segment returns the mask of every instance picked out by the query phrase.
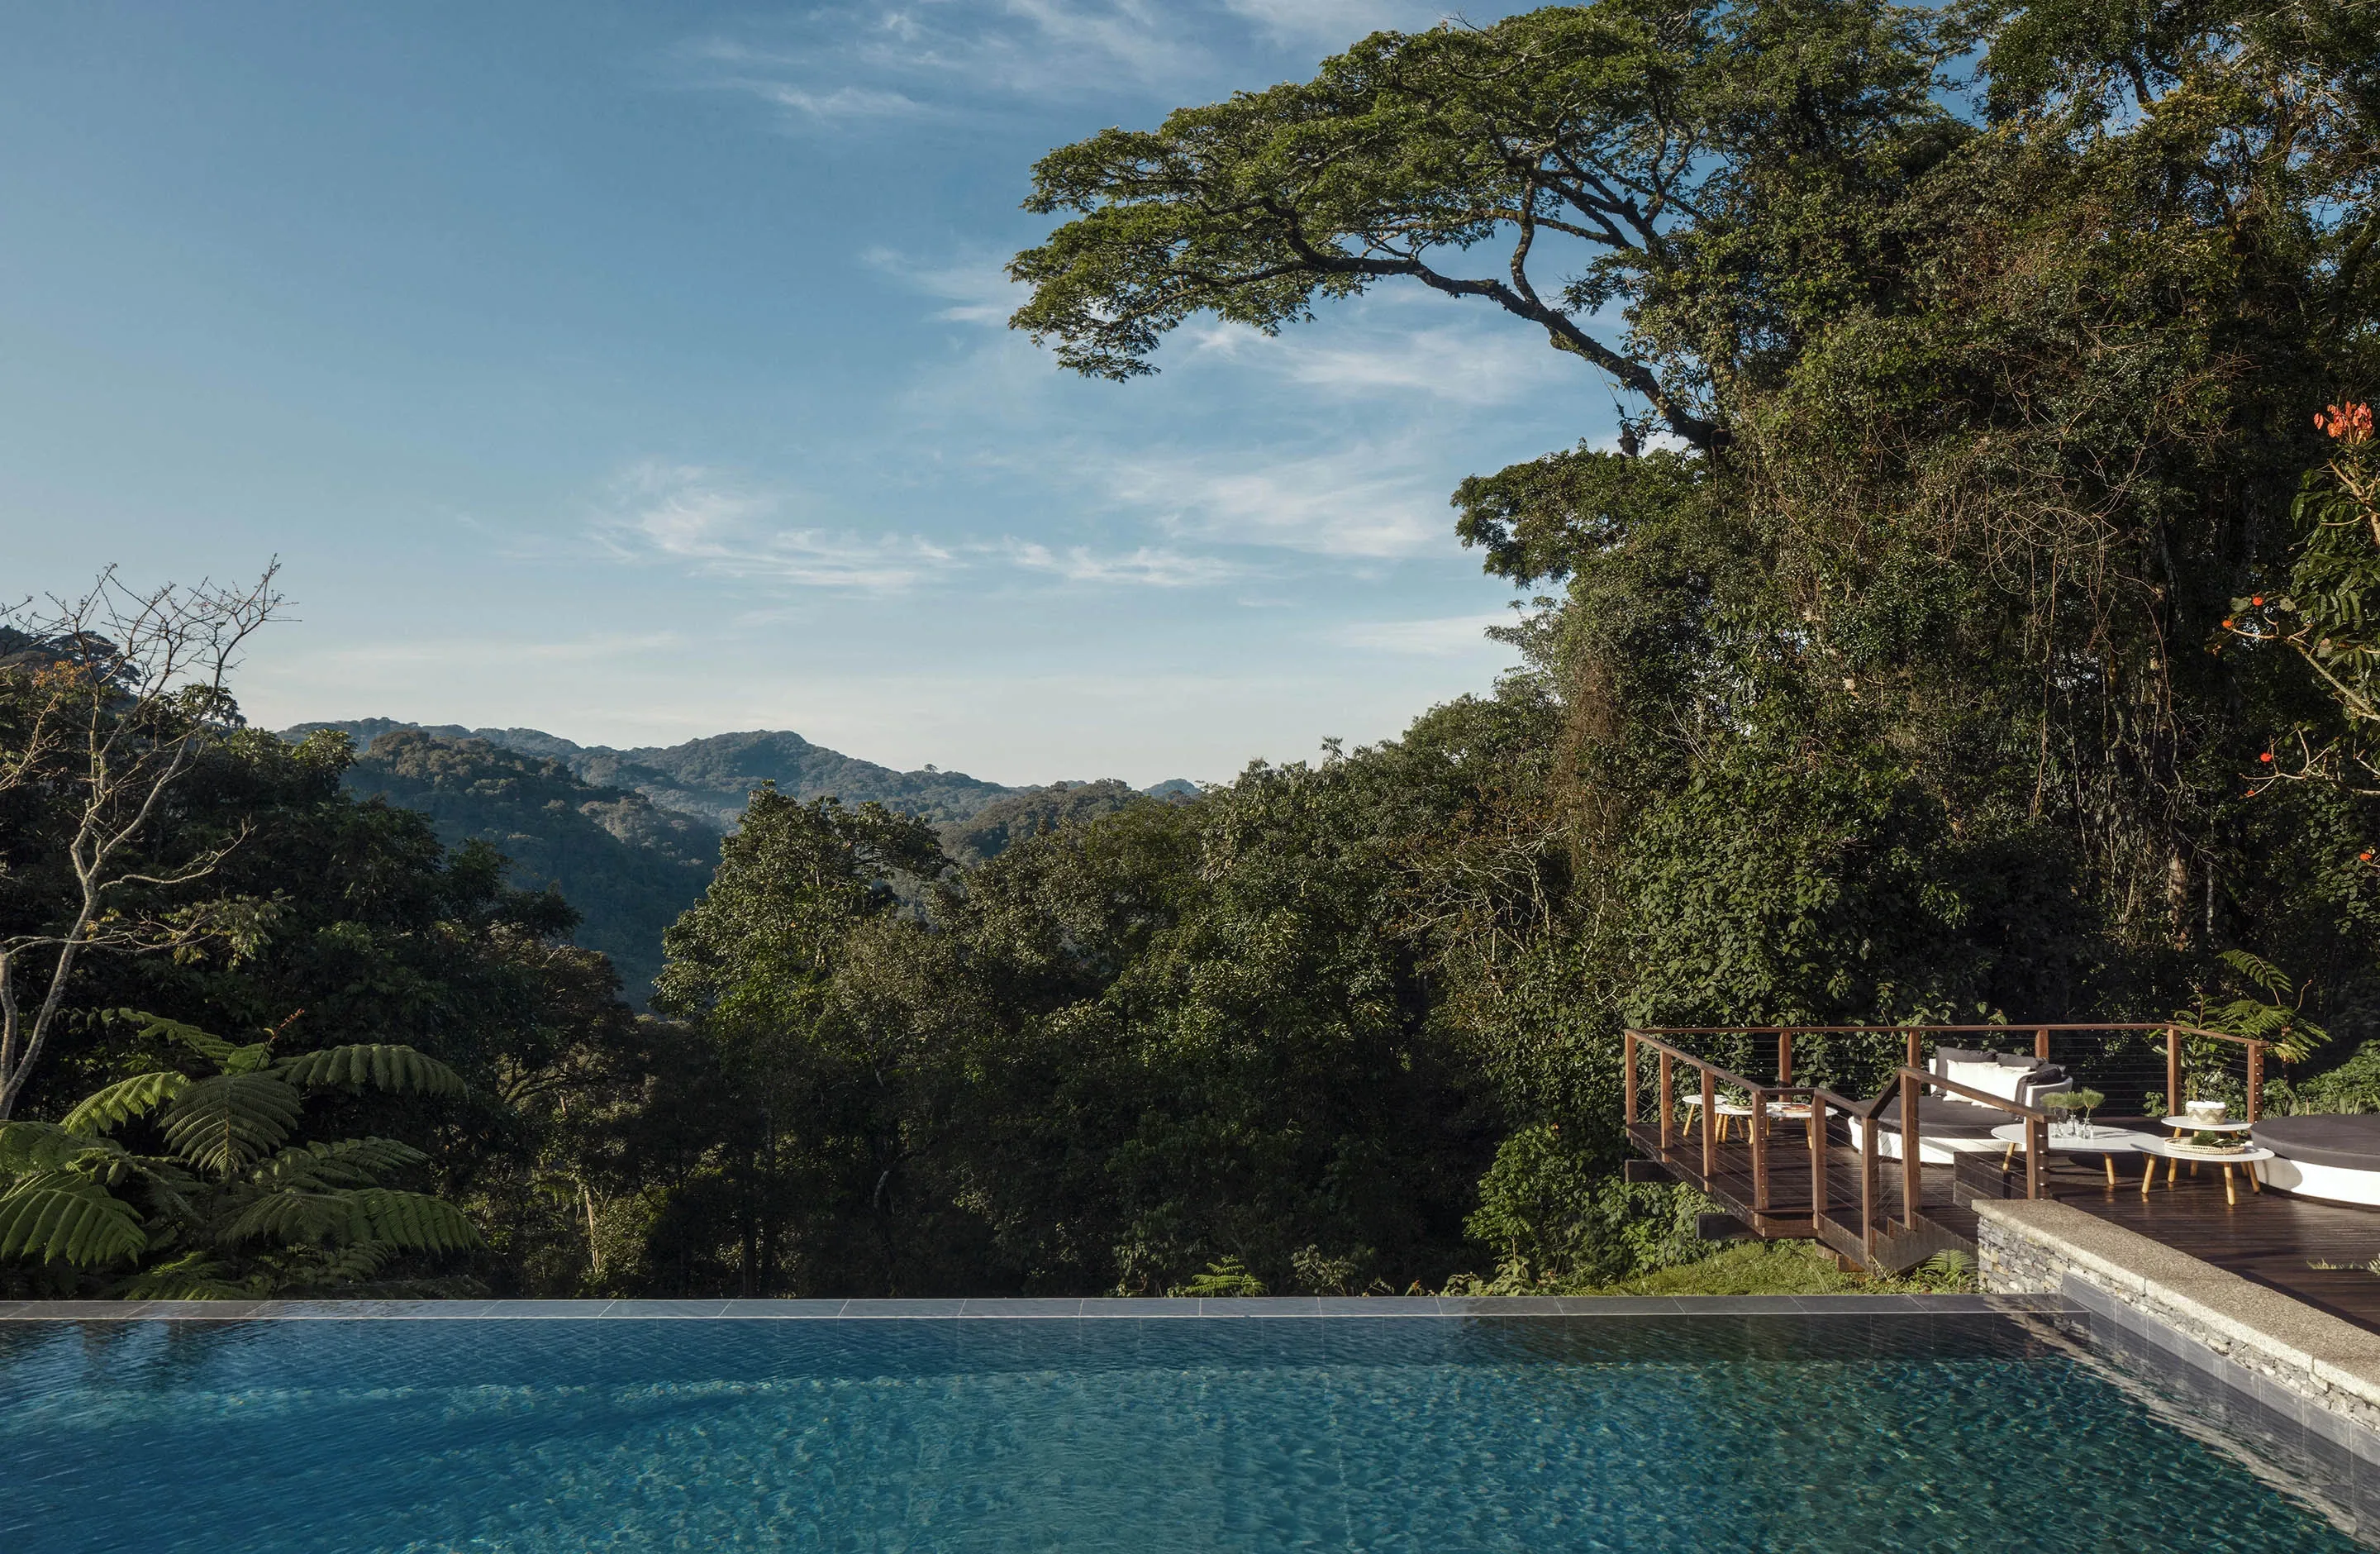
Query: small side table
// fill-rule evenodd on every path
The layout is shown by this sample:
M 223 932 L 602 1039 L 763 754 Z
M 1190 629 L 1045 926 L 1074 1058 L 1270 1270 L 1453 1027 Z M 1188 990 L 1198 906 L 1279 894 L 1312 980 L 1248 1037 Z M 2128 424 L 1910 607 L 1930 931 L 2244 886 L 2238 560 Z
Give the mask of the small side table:
M 2172 1141 L 2182 1140 L 2196 1133 L 2204 1132 L 2229 1134 L 2248 1132 L 2255 1124 L 2245 1121 L 2228 1121 L 2202 1124 L 2183 1115 L 2164 1117 L 2159 1123 L 2172 1131 Z M 2191 1159 L 2192 1174 L 2196 1175 L 2198 1157 L 2182 1157 Z
M 1716 1139 L 1722 1142 L 1728 1138 L 1731 1119 L 1750 1119 L 1753 1108 L 1742 1102 L 1721 1095 L 1715 1098 L 1713 1110 L 1718 1117 Z M 1699 1113 L 1703 1099 L 1699 1091 L 1682 1093 L 1675 1098 L 1679 1104 Z M 1696 1123 L 1691 1117 L 1686 1123 L 1686 1131 L 1691 1133 Z
M 2160 1124 L 2174 1131 L 2178 1135 L 2200 1132 L 2228 1133 L 2245 1133 L 2255 1124 L 2245 1121 L 2228 1121 L 2202 1124 L 2185 1116 L 2168 1116 L 2160 1120 Z
M 2227 1203 L 2236 1206 L 2237 1200 L 2233 1173 L 2235 1167 L 2245 1172 L 2252 1192 L 2261 1193 L 2261 1183 L 2256 1167 L 2260 1162 L 2276 1158 L 2274 1150 L 2252 1145 L 2235 1152 L 2218 1155 L 2176 1148 L 2172 1141 L 2147 1140 L 2134 1147 L 2150 1158 L 2142 1183 L 2141 1195 L 2146 1198 L 2155 1177 L 2158 1159 L 2168 1159 L 2167 1186 L 2172 1188 L 2180 1161 L 2187 1159 L 2194 1165 L 2203 1161 L 2223 1166 Z
M 2081 1154 L 2096 1153 L 2102 1156 L 2108 1186 L 2119 1185 L 2113 1156 L 2132 1152 L 2157 1142 L 2151 1135 L 2094 1124 L 2086 1135 L 2065 1136 L 2055 1134 L 2053 1125 L 2045 1128 L 2045 1147 L 2051 1152 Z M 1993 1128 L 1990 1136 L 2010 1146 L 2003 1159 L 2003 1170 L 2010 1168 L 2015 1150 L 2025 1143 L 2027 1124 L 2022 1122 Z

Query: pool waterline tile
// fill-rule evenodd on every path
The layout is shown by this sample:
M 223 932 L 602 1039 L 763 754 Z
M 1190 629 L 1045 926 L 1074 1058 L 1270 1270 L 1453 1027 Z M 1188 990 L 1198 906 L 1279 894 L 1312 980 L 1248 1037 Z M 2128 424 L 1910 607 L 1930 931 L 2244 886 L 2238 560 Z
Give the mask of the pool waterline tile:
M 453 1321 L 456 1320 L 947 1319 L 979 1317 L 1093 1319 L 1273 1318 L 1494 1318 L 1498 1320 L 1647 1317 L 1721 1317 L 1838 1315 L 1949 1317 L 2088 1311 L 2109 1321 L 2139 1321 L 2125 1306 L 2106 1310 L 2062 1296 L 1890 1295 L 1804 1296 L 1335 1297 L 1003 1297 L 962 1299 L 474 1300 L 306 1300 L 125 1302 L 0 1302 L 0 1322 L 85 1321 Z

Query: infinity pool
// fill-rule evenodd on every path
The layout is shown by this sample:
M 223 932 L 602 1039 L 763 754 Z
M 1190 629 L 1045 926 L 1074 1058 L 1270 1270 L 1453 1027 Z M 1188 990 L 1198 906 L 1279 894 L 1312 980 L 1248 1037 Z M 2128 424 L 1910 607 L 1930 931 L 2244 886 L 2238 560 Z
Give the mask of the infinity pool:
M 0 1324 L 0 1544 L 14 1551 L 802 1550 L 2347 1550 L 2357 1543 L 2007 1317 L 1761 1317 L 1455 1319 L 1446 1318 L 310 1321 Z

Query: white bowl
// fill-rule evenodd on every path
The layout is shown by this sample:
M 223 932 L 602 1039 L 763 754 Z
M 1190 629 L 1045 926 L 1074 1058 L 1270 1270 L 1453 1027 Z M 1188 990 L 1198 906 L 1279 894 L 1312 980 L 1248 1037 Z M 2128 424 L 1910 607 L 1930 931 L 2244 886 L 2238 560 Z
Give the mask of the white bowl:
M 2209 1123 L 2221 1122 L 2227 1110 L 2227 1104 L 2220 1100 L 2193 1100 L 2186 1103 L 2185 1113 L 2193 1123 Z

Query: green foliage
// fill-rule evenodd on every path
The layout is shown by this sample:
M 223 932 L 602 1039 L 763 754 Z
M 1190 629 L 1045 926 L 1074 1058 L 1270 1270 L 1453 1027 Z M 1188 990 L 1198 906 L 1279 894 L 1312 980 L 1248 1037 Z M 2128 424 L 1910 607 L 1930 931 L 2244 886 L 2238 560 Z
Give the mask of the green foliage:
M 1574 1151 L 1552 1124 L 1521 1128 L 1504 1141 L 1479 1185 L 1479 1206 L 1464 1224 L 1473 1241 L 1494 1249 L 1505 1281 L 1556 1291 L 1609 1284 L 1701 1259 L 1717 1247 L 1697 1238 L 1697 1215 L 1717 1209 L 1700 1196 L 1683 1188 L 1623 1183 L 1610 1176 L 1608 1163 Z
M 478 1247 L 481 1236 L 459 1209 L 433 1196 L 379 1185 L 383 1176 L 424 1164 L 423 1152 L 385 1137 L 289 1144 L 311 1089 L 370 1087 L 387 1093 L 459 1094 L 464 1087 L 451 1070 L 407 1047 L 378 1044 L 275 1057 L 271 1047 L 280 1031 L 241 1047 L 184 1023 L 119 1009 L 115 1019 L 182 1046 L 217 1072 L 192 1076 L 164 1069 L 117 1081 L 70 1110 L 66 1126 L 27 1122 L 0 1123 L 0 1255 L 92 1269 L 139 1260 L 122 1288 L 139 1298 L 199 1298 L 337 1285 L 376 1271 L 396 1254 L 448 1254 Z M 137 1154 L 108 1135 L 152 1116 L 164 1156 Z
M 1169 1289 L 1166 1293 L 1171 1296 L 1213 1298 L 1261 1296 L 1268 1293 L 1266 1285 L 1244 1268 L 1237 1257 L 1226 1257 L 1193 1277 L 1184 1284 Z
M 670 811 L 627 785 L 600 785 L 582 781 L 565 761 L 523 754 L 483 740 L 449 737 L 397 727 L 379 734 L 347 771 L 345 786 L 358 796 L 379 797 L 429 816 L 442 842 L 453 848 L 476 840 L 502 850 L 511 877 L 528 889 L 556 891 L 578 916 L 574 939 L 608 955 L 640 999 L 660 966 L 660 934 L 701 894 L 718 846 L 714 823 Z
M 789 735 L 732 735 L 665 751 L 594 751 L 515 729 L 538 759 L 400 740 L 377 789 L 445 811 L 451 852 L 417 815 L 342 796 L 346 740 L 285 745 L 223 722 L 158 844 L 173 856 L 241 838 L 203 887 L 127 889 L 123 912 L 238 925 L 176 959 L 86 967 L 54 1074 L 0 1141 L 23 1244 L 105 1249 L 111 1202 L 132 1206 L 144 1243 L 128 1291 L 383 1280 L 458 1242 L 442 1199 L 486 1228 L 470 1267 L 504 1291 L 864 1294 L 1168 1290 L 1231 1274 L 1278 1290 L 1454 1285 L 1497 1291 L 1855 1287 L 1814 1248 L 1705 1247 L 1685 1194 L 1616 1181 L 1619 1034 L 1626 1024 L 2125 1019 L 2176 1007 L 2301 1054 L 2279 1104 L 2380 1105 L 2380 873 L 2368 863 L 2374 796 L 2323 751 L 2353 753 L 2367 541 L 2332 500 L 2360 475 L 2312 412 L 2379 372 L 2369 6 L 2247 13 L 2065 0 L 1942 9 L 1763 0 L 1694 12 L 1604 1 L 1362 42 L 1295 81 L 1059 148 L 1037 170 L 1032 206 L 1063 219 L 1014 270 L 1034 291 L 1015 320 L 1084 372 L 1132 377 L 1197 312 L 1270 331 L 1387 280 L 1497 305 L 1631 396 L 1617 452 L 1575 446 L 1464 482 L 1456 529 L 1499 577 L 1550 593 L 1506 632 L 1523 666 L 1377 746 L 1245 772 L 1177 804 L 1092 789 L 1015 796 L 949 773 L 856 773 Z M 742 817 L 701 896 L 664 933 L 652 1020 L 631 1020 L 562 896 L 505 881 L 565 878 L 565 842 L 646 824 L 662 805 Z M 57 919 L 61 808 L 27 786 L 0 789 L 0 916 L 9 927 Z M 293 1071 L 273 1040 L 200 1045 L 296 1007 L 345 1047 Z M 1877 1055 L 1809 1041 L 1803 1074 L 1870 1094 Z M 0 750 L 18 747 L 37 696 L 0 664 Z M 181 1027 L 87 1019 L 127 1004 L 169 1012 Z M 464 1091 L 388 1050 L 410 1045 Z

